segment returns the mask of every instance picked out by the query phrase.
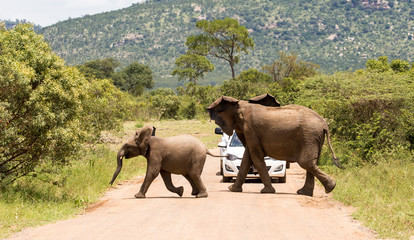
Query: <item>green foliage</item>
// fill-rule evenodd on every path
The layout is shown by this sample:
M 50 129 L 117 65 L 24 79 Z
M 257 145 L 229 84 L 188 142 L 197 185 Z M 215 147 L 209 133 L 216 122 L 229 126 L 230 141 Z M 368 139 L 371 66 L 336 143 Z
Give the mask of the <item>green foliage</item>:
M 214 66 L 205 56 L 189 53 L 184 54 L 178 57 L 175 63 L 177 67 L 172 71 L 172 75 L 177 75 L 179 81 L 187 79 L 197 85 L 197 82 L 200 77 L 203 79 L 204 73 L 214 71 Z
M 230 18 L 226 18 L 222 20 L 216 19 L 212 21 L 202 20 L 196 23 L 197 28 L 203 31 L 203 33 L 198 35 L 188 37 L 186 43 L 190 53 L 193 53 L 204 56 L 208 55 L 228 62 L 230 66 L 233 79 L 235 76 L 235 72 L 234 68 L 235 64 L 239 63 L 240 57 L 240 53 L 242 52 L 247 54 L 249 50 L 254 48 L 253 39 L 249 36 L 249 32 L 244 26 L 240 26 L 237 20 Z
M 100 136 L 101 131 L 108 130 L 121 130 L 123 120 L 131 117 L 131 110 L 134 104 L 133 99 L 127 94 L 121 91 L 112 84 L 110 80 L 106 79 L 91 79 L 87 87 L 86 86 L 87 97 L 83 102 L 83 112 L 84 114 L 82 119 L 84 127 L 87 127 L 90 134 L 90 140 L 93 140 Z
M 180 99 L 172 89 L 166 89 L 160 88 L 155 91 L 151 92 L 151 97 L 150 99 L 151 103 L 151 107 L 155 112 L 157 115 L 157 119 L 177 119 L 178 117 L 178 113 L 180 106 Z
M 266 65 L 262 68 L 266 71 L 272 76 L 274 82 L 278 83 L 280 85 L 284 85 L 283 80 L 287 78 L 299 79 L 303 79 L 309 77 L 311 77 L 317 74 L 317 70 L 320 66 L 316 64 L 298 59 L 298 55 L 294 53 L 288 54 L 280 50 L 279 55 L 279 59 L 275 60 L 271 65 Z
M 268 84 L 272 81 L 270 75 L 260 72 L 255 69 L 250 69 L 243 72 L 238 76 L 234 79 L 228 80 L 221 85 L 221 89 L 222 95 L 234 97 L 234 98 L 243 100 L 247 100 L 251 98 L 262 94 L 268 91 Z
M 388 61 L 384 56 L 381 60 L 368 60 L 366 71 L 358 71 L 354 73 L 337 73 L 331 76 L 323 75 L 308 79 L 303 83 L 297 103 L 310 107 L 328 119 L 331 132 L 337 139 L 341 141 L 361 159 L 350 164 L 357 165 L 369 163 L 377 163 L 379 154 L 386 155 L 397 149 L 412 149 L 413 118 L 411 113 L 414 109 L 413 99 L 414 91 L 413 79 L 409 72 L 402 73 L 391 71 L 381 72 Z
M 52 51 L 40 35 L 35 34 L 30 25 L 19 25 L 10 30 L 0 29 L 0 113 L 0 182 L 6 179 L 11 180 L 31 172 L 38 163 L 46 159 L 52 159 L 57 164 L 66 162 L 67 156 L 75 153 L 83 139 L 84 129 L 80 120 L 82 115 L 82 100 L 88 96 L 84 90 L 88 83 L 76 69 L 65 66 L 63 61 L 56 55 Z
M 120 63 L 113 58 L 107 58 L 103 59 L 99 59 L 91 61 L 86 62 L 86 63 L 77 66 L 79 70 L 80 71 L 87 77 L 92 77 L 100 79 L 108 79 L 112 77 L 115 72 L 115 69 L 120 66 Z
M 292 104 L 296 103 L 297 99 L 300 95 L 300 86 L 302 82 L 301 80 L 297 79 L 293 79 L 289 77 L 290 78 L 285 78 L 280 81 L 279 83 L 275 82 L 269 85 L 268 87 L 268 91 L 271 95 L 275 96 L 278 101 L 283 105 Z
M 127 97 L 117 89 L 107 80 L 86 79 L 76 68 L 65 66 L 63 60 L 54 54 L 41 35 L 37 35 L 30 25 L 19 25 L 10 30 L 0 29 L 0 182 L 10 182 L 33 171 L 38 164 L 48 162 L 58 165 L 66 164 L 70 156 L 75 155 L 85 141 L 97 139 L 101 131 L 120 127 L 121 120 L 129 114 L 129 110 L 122 108 Z
M 138 96 L 142 94 L 145 89 L 150 89 L 154 87 L 153 77 L 152 70 L 146 65 L 139 64 L 138 62 L 134 62 L 129 65 L 123 69 L 121 71 L 117 72 L 113 75 L 114 85 L 120 88 L 121 90 L 129 92 L 133 95 Z

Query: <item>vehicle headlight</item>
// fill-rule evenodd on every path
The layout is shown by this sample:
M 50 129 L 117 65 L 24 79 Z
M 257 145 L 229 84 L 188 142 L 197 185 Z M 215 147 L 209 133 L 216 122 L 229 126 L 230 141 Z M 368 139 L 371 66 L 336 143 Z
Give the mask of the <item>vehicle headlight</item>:
M 233 170 L 230 166 L 226 165 L 225 164 L 225 169 L 229 172 L 235 172 Z
M 228 160 L 233 161 L 238 159 L 238 157 L 237 156 L 232 154 L 228 154 L 227 157 Z
M 283 168 L 283 164 L 280 164 L 282 165 L 277 166 L 274 171 L 275 172 L 281 171 Z

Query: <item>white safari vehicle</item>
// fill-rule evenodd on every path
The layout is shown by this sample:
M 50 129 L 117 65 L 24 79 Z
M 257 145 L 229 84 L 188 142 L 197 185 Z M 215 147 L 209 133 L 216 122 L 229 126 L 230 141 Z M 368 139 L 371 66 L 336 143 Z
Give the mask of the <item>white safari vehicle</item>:
M 220 128 L 216 128 L 214 133 L 222 135 L 221 142 L 217 145 L 220 149 L 220 155 L 225 156 L 227 155 L 227 157 L 221 157 L 220 162 L 220 172 L 223 177 L 223 182 L 230 182 L 232 178 L 237 176 L 245 149 L 238 137 L 234 131 L 232 136 L 229 136 L 223 132 Z M 279 183 L 286 183 L 286 161 L 277 160 L 269 157 L 264 158 L 266 165 L 266 167 L 272 180 L 277 178 Z M 256 169 L 252 166 L 248 173 L 247 178 L 260 178 L 258 173 Z

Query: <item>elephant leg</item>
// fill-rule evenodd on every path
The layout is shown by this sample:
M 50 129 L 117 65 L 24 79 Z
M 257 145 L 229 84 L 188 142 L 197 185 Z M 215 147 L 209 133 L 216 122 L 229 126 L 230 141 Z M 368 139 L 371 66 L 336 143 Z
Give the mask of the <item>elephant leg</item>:
M 296 192 L 301 195 L 313 196 L 314 182 L 314 175 L 308 171 L 306 171 L 306 178 L 305 183 L 303 187 Z
M 313 159 L 313 160 L 309 162 L 304 161 L 306 162 L 301 161 L 300 160 L 299 165 L 307 171 L 306 179 L 305 184 L 303 188 L 299 189 L 297 193 L 300 194 L 311 196 L 313 196 L 314 184 L 314 177 L 315 177 L 321 182 L 325 189 L 325 193 L 329 193 L 335 188 L 336 184 L 335 180 L 328 176 L 328 175 L 318 168 L 317 163 L 318 159 Z
M 273 187 L 271 183 L 271 179 L 268 172 L 266 168 L 266 165 L 264 159 L 264 154 L 263 150 L 257 147 L 255 148 L 250 148 L 250 154 L 254 165 L 257 170 L 262 181 L 265 187 L 261 190 L 261 193 L 275 193 L 275 189 Z M 252 152 L 256 154 L 251 154 Z
M 189 177 L 194 183 L 199 192 L 197 193 L 196 198 L 204 198 L 208 196 L 206 189 L 199 175 L 195 174 L 190 174 Z
M 174 192 L 172 193 L 177 193 L 181 198 L 183 194 L 184 188 L 181 186 L 177 188 L 173 185 L 171 178 L 171 173 L 167 172 L 168 171 L 161 170 L 160 172 L 165 185 L 169 191 Z
M 246 147 L 241 163 L 239 171 L 236 178 L 235 183 L 231 185 L 228 187 L 230 191 L 235 192 L 242 192 L 242 186 L 244 183 L 247 176 L 249 170 L 253 163 L 252 162 L 249 151 L 248 151 Z
M 192 179 L 187 175 L 183 176 L 186 178 L 191 185 L 192 189 L 192 191 L 191 195 L 196 196 L 199 192 L 199 191 L 196 186 Z
M 158 175 L 160 171 L 160 167 L 162 166 L 156 166 L 149 164 L 148 165 L 148 166 L 145 178 L 143 183 L 141 186 L 140 190 L 136 195 L 135 193 L 135 198 L 145 198 L 145 195 L 150 185 L 153 181 Z

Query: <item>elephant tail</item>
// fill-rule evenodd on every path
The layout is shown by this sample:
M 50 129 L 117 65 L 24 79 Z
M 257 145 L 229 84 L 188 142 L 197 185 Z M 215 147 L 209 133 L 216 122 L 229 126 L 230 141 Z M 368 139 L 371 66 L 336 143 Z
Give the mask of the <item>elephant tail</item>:
M 324 133 L 326 134 L 328 144 L 333 156 L 333 161 L 334 165 L 341 169 L 345 169 L 345 167 L 344 167 L 340 164 L 339 160 L 336 156 L 332 146 L 331 143 L 329 131 L 328 129 L 324 129 Z
M 225 156 L 221 155 L 217 155 L 213 154 L 206 148 L 206 154 L 207 154 L 213 157 L 226 157 L 229 155 L 223 155 Z

